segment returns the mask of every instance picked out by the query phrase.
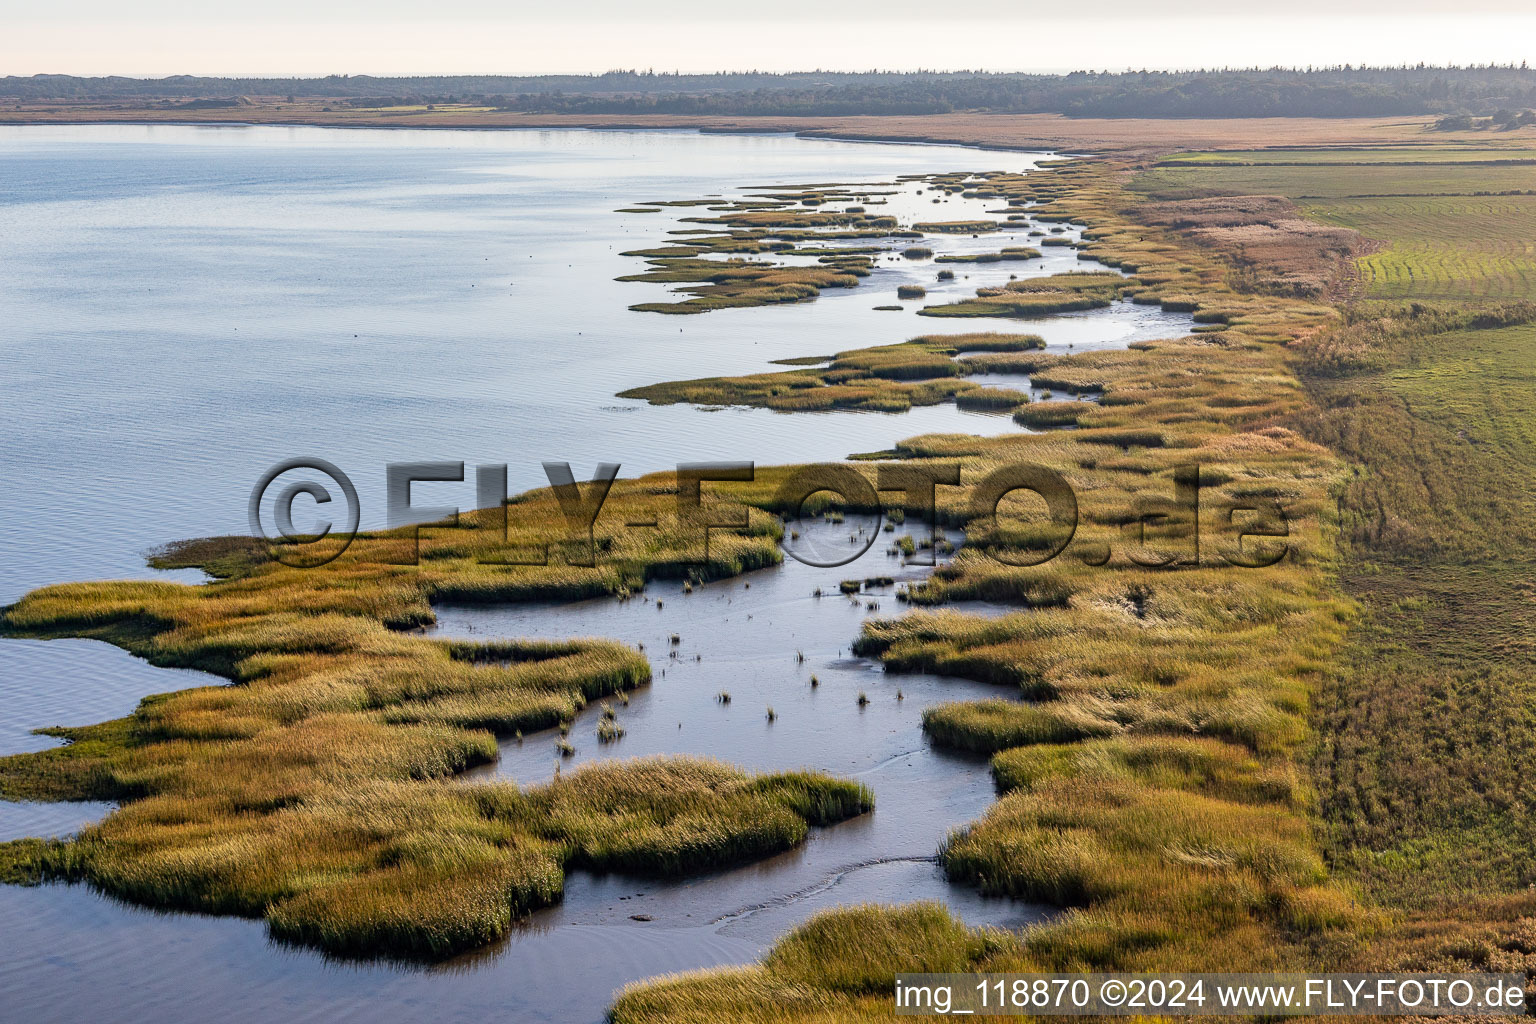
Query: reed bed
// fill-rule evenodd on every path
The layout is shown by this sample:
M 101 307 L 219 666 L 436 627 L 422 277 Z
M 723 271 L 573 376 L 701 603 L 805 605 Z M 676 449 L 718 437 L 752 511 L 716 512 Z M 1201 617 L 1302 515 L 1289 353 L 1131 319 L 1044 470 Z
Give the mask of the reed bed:
M 1119 730 L 1116 722 L 1096 716 L 1091 709 L 1065 703 L 1025 704 L 1002 700 L 940 704 L 924 712 L 923 729 L 932 741 L 942 746 L 988 754 L 1034 743 L 1060 743 L 1110 735 Z
M 923 717 L 930 741 L 990 755 L 1002 798 L 982 819 L 948 837 L 939 856 L 952 880 L 1069 909 L 1054 922 L 1008 938 L 920 923 L 905 910 L 863 906 L 815 920 L 779 942 L 784 965 L 731 970 L 632 987 L 615 1004 L 615 1021 L 864 1019 L 889 1010 L 862 993 L 888 992 L 894 970 L 932 961 L 949 970 L 1122 970 L 1275 969 L 1343 962 L 1375 924 L 1329 877 L 1309 820 L 1310 798 L 1297 763 L 1309 740 L 1308 703 L 1355 612 L 1330 586 L 1331 488 L 1341 469 L 1330 453 L 1284 425 L 1308 406 L 1286 346 L 1338 324 L 1335 311 L 1304 299 L 1235 290 L 1219 258 L 1135 220 L 1118 172 L 1108 165 L 1078 161 L 1029 175 L 986 175 L 989 188 L 1051 222 L 1084 224 L 1084 253 L 1133 276 L 1090 273 L 1014 282 L 974 301 L 989 310 L 1067 308 L 1128 298 L 1192 311 L 1227 331 L 1059 358 L 1025 350 L 972 356 L 971 372 L 1022 372 L 1055 391 L 1102 394 L 1101 402 L 1035 402 L 1016 408 L 1021 423 L 1079 429 L 995 438 L 937 435 L 908 439 L 885 456 L 960 462 L 966 485 L 1018 460 L 1059 471 L 1078 496 L 1078 522 L 1055 559 L 1029 565 L 1064 536 L 1033 495 L 1006 498 L 995 516 L 973 506 L 962 489 L 940 488 L 938 516 L 968 534 L 960 554 L 902 595 L 924 608 L 977 599 L 1015 604 L 1019 612 L 988 618 L 944 609 L 867 621 L 854 650 L 881 659 L 890 672 L 921 671 L 968 677 L 1000 686 L 997 699 L 940 705 Z M 1229 510 L 1260 499 L 1282 502 L 1289 524 L 1282 560 L 1264 569 L 1239 569 L 1227 559 L 1244 557 L 1223 527 Z M 1175 466 L 1201 466 L 1200 545 L 1196 553 L 1192 518 L 1173 504 Z M 805 949 L 816 949 L 821 969 L 796 978 L 793 1002 L 774 1002 Z M 864 950 L 885 951 L 892 927 L 912 929 L 895 962 L 864 960 Z
M 993 253 L 951 255 L 940 256 L 934 262 L 939 263 L 992 263 L 1008 261 L 1024 261 L 1041 257 L 1042 253 L 1037 249 L 1030 247 L 1006 247 L 999 252 Z
M 694 297 L 680 302 L 649 302 L 632 305 L 631 310 L 675 314 L 698 314 L 721 308 L 744 307 L 803 301 L 817 297 L 822 289 L 856 287 L 860 276 L 868 276 L 867 258 L 854 257 L 835 265 L 821 268 L 785 267 L 767 263 L 729 262 L 724 264 L 706 259 L 652 259 L 653 271 L 619 277 L 620 281 L 683 283 L 691 285 L 681 290 Z
M 941 234 L 975 234 L 1000 230 L 1002 225 L 995 221 L 987 220 L 960 220 L 952 221 L 919 222 L 912 225 L 912 229 L 919 232 Z
M 828 247 L 827 241 L 921 237 L 920 231 L 901 229 L 895 217 L 868 213 L 863 206 L 845 206 L 841 211 L 828 208 L 826 203 L 847 201 L 851 195 L 811 189 L 792 198 L 710 203 L 710 210 L 720 216 L 683 218 L 683 223 L 707 226 L 674 230 L 675 243 L 626 251 L 623 255 L 646 259 L 648 270 L 619 277 L 619 281 L 681 285 L 682 300 L 637 303 L 629 308 L 636 311 L 689 315 L 725 308 L 749 307 L 812 300 L 825 288 L 851 288 L 872 271 L 873 257 L 885 247 Z M 746 257 L 783 253 L 817 257 L 818 267 L 793 266 Z M 905 250 L 909 259 L 927 258 L 933 252 L 918 245 Z M 663 205 L 703 205 L 684 200 Z
M 1334 310 L 1300 298 L 1243 291 L 1235 268 L 1173 233 L 1138 221 L 1119 166 L 1084 160 L 1033 173 L 935 176 L 927 186 L 1025 204 L 1044 222 L 1085 224 L 1083 253 L 1133 275 L 1065 275 L 1012 284 L 968 303 L 1025 309 L 1117 299 L 1190 307 L 1227 331 L 1141 345 L 1129 351 L 1046 358 L 1019 341 L 967 361 L 972 372 L 1029 366 L 1038 385 L 1103 394 L 1101 403 L 1029 403 L 1022 410 L 1071 404 L 1075 430 L 995 437 L 933 435 L 906 440 L 885 456 L 960 463 L 965 488 L 939 488 L 939 521 L 966 528 L 966 548 L 905 598 L 924 607 L 979 598 L 1018 608 L 997 618 L 947 610 L 868 620 L 855 648 L 896 671 L 927 670 L 998 684 L 998 699 L 932 708 L 924 724 L 934 742 L 991 753 L 1002 800 L 938 851 L 952 879 L 1068 909 L 1051 923 L 1014 937 L 969 931 L 938 908 L 850 908 L 817 917 L 779 942 L 762 965 L 683 976 L 625 990 L 611 1012 L 615 1022 L 887 1019 L 895 970 L 1289 970 L 1350 956 L 1374 922 L 1326 872 L 1295 766 L 1309 742 L 1308 706 L 1355 611 L 1329 583 L 1337 459 L 1289 427 L 1309 409 L 1288 346 L 1339 324 Z M 391 538 L 363 542 L 321 594 L 269 585 L 284 574 L 261 567 L 206 589 L 212 598 L 164 584 L 97 584 L 42 590 L 7 611 L 7 629 L 27 635 L 96 635 L 173 664 L 219 664 L 264 703 L 207 709 L 185 694 L 148 702 L 132 720 L 72 732 L 75 747 L 0 761 L 4 792 L 132 793 L 132 802 L 74 843 L 1 847 L 6 874 L 44 871 L 235 909 L 294 905 L 292 935 L 346 949 L 348 927 L 410 947 L 401 908 L 419 909 L 434 941 L 465 944 L 555 890 L 557 872 L 570 862 L 675 872 L 786 848 L 809 826 L 868 806 L 854 785 L 821 777 L 748 779 L 718 766 L 656 762 L 537 788 L 445 786 L 440 780 L 490 752 L 489 733 L 455 725 L 461 702 L 495 691 L 575 704 L 623 686 L 625 653 L 601 643 L 481 660 L 386 628 L 427 620 L 433 596 L 460 586 L 505 587 L 472 566 L 476 543 L 442 531 L 446 554 L 405 575 L 353 564 Z M 629 394 L 653 401 L 735 402 L 781 408 L 894 407 L 949 399 L 976 387 L 951 369 L 961 342 L 924 339 L 838 354 L 826 368 L 652 386 Z M 1078 522 L 1054 560 L 1028 564 L 1063 532 L 1027 494 L 978 509 L 968 487 L 1021 460 L 1055 469 L 1078 494 Z M 618 595 L 682 569 L 692 549 L 678 527 L 640 544 L 601 528 L 601 586 Z M 810 211 L 729 210 L 705 228 L 794 242 L 819 229 L 855 235 L 892 229 L 820 207 Z M 772 557 L 779 468 L 719 492 L 752 508 L 752 530 L 712 553 L 714 574 Z M 1249 548 L 1231 514 L 1261 502 L 1281 502 L 1289 525 L 1280 560 L 1264 569 L 1238 568 Z M 307 844 L 298 877 L 264 854 L 279 822 L 342 838 Z M 620 516 L 662 515 L 674 498 L 663 478 L 617 487 Z M 576 583 L 559 564 L 518 574 L 517 592 Z M 1199 464 L 1200 512 L 1176 503 L 1180 467 Z M 558 521 L 551 502 L 537 498 L 508 507 L 534 522 Z M 502 721 L 561 712 L 552 703 L 497 711 Z M 359 847 L 382 870 L 353 877 Z M 417 887 L 426 879 L 453 878 L 453 891 Z M 542 535 L 520 525 L 508 531 L 525 545 Z M 238 788 L 244 777 L 268 779 L 256 794 Z M 461 921 L 452 908 L 488 907 Z
M 192 667 L 228 677 L 232 683 L 149 697 L 125 720 L 51 732 L 69 745 L 0 760 L 0 794 L 11 799 L 112 799 L 124 805 L 71 841 L 0 845 L 0 874 L 9 879 L 78 878 L 119 897 L 153 906 L 264 917 L 274 937 L 347 955 L 438 959 L 495 940 L 521 915 L 559 899 L 564 871 L 577 866 L 639 874 L 692 874 L 783 851 L 805 839 L 806 829 L 870 809 L 868 790 L 811 772 L 752 777 L 726 766 L 686 758 L 613 763 L 569 773 L 539 788 L 452 782 L 454 776 L 497 757 L 496 739 L 561 726 L 562 738 L 579 709 L 650 683 L 650 665 L 640 653 L 607 640 L 440 642 L 407 631 L 432 620 L 432 602 L 631 594 L 656 577 L 714 578 L 777 561 L 778 518 L 752 507 L 745 531 L 711 536 L 707 560 L 701 531 L 678 519 L 675 481 L 666 476 L 617 483 L 589 539 L 571 540 L 553 495 L 545 490 L 466 517 L 460 527 L 424 527 L 414 542 L 405 532 L 360 535 L 344 555 L 323 569 L 288 569 L 248 542 L 205 540 L 174 546 L 154 556 L 164 564 L 215 564 L 224 580 L 201 587 L 129 582 L 66 585 L 38 590 L 4 611 L 4 630 L 15 637 L 87 636 L 114 643 L 156 664 Z M 623 735 L 615 712 L 604 718 L 610 742 Z M 544 549 L 550 564 L 508 566 Z M 418 565 L 400 566 L 402 553 L 420 549 Z M 626 527 L 637 518 L 659 524 L 646 532 Z

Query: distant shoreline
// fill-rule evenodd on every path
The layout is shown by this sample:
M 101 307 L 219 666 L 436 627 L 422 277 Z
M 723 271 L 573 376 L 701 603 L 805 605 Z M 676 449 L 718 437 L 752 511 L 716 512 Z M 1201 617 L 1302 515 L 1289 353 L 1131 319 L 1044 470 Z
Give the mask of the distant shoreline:
M 76 127 L 112 125 L 186 127 L 270 127 L 384 130 L 479 131 L 581 130 L 600 131 L 694 131 L 708 135 L 790 135 L 797 138 L 860 143 L 957 147 L 1000 152 L 1057 152 L 1055 147 L 1022 143 L 970 141 L 933 137 L 834 134 L 830 131 L 761 126 L 669 124 L 589 123 L 552 125 L 548 124 L 417 124 L 302 121 L 257 120 L 250 119 L 222 120 L 89 118 L 73 120 L 0 119 L 0 126 L 35 127 Z
M 1181 149 L 1350 146 L 1365 143 L 1391 146 L 1476 141 L 1484 145 L 1512 144 L 1536 134 L 1536 128 L 1500 133 L 1496 138 L 1480 132 L 1428 132 L 1433 116 L 1386 118 L 1311 118 L 1145 119 L 1069 118 L 1061 115 L 961 113 L 926 115 L 800 116 L 604 115 L 518 114 L 499 111 L 439 110 L 421 114 L 400 114 L 377 109 L 322 110 L 311 104 L 201 110 L 197 111 L 122 107 L 110 109 L 66 105 L 0 110 L 0 125 L 55 126 L 97 124 L 216 126 L 256 125 L 294 127 L 491 130 L 495 129 L 690 130 L 726 134 L 783 134 L 838 141 L 948 145 L 999 151 L 1058 151 L 1153 155 Z

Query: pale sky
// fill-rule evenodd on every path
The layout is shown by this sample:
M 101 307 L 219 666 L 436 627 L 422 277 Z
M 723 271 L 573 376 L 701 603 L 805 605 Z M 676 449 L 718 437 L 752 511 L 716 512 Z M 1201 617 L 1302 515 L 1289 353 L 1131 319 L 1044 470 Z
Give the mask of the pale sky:
M 946 5 L 927 0 L 884 0 L 861 7 L 818 0 L 785 0 L 747 5 L 709 0 L 527 2 L 523 0 L 465 0 L 442 6 L 404 0 L 275 0 L 247 6 L 173 0 L 51 0 L 47 3 L 0 0 L 0 74 L 237 75 L 579 73 L 636 67 L 660 70 L 971 69 L 1031 71 L 1353 63 L 1507 63 L 1536 58 L 1536 5 L 1530 0 L 1438 0 L 1290 0 L 1260 4 L 1206 0 L 1095 0 L 1057 4 L 991 0 Z

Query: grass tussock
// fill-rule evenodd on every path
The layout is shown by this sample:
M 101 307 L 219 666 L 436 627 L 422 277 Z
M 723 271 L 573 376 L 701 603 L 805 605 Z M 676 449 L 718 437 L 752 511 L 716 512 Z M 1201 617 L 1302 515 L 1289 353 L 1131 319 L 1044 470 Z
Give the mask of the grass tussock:
M 1320 930 L 1349 924 L 1353 915 L 1347 898 L 1337 891 L 1319 903 L 1328 876 L 1303 818 L 1288 809 L 1209 798 L 1195 792 L 1160 789 L 1130 781 L 1052 780 L 1031 790 L 1006 795 L 981 821 L 950 836 L 940 854 L 950 878 L 975 882 L 985 891 L 1064 906 L 1095 907 L 1101 914 L 1116 906 L 1142 915 L 1183 911 L 1187 917 L 1164 935 L 1190 969 L 1219 962 L 1200 949 L 1199 939 L 1228 927 Z M 1273 955 L 1256 948 L 1249 953 L 1273 965 Z
M 923 308 L 919 314 L 932 317 L 1032 317 L 1108 306 L 1132 282 L 1117 274 L 1102 272 L 1086 272 L 1053 275 L 1049 277 L 1012 281 L 1000 288 L 979 289 L 975 298 Z
M 972 263 L 979 264 L 1009 261 L 1024 261 L 1041 257 L 1042 253 L 1037 249 L 1030 247 L 1006 247 L 997 253 L 963 254 L 944 255 L 937 258 L 935 263 Z
M 654 270 L 618 278 L 622 281 L 688 284 L 682 291 L 693 297 L 679 302 L 648 302 L 631 305 L 631 310 L 677 314 L 698 314 L 717 309 L 769 305 L 814 299 L 825 288 L 848 288 L 857 286 L 859 277 L 868 274 L 867 262 L 845 262 L 832 266 L 808 268 L 733 260 L 722 263 L 715 260 L 681 258 L 651 260 Z
M 1090 709 L 1065 703 L 1025 704 L 1002 700 L 940 704 L 924 712 L 923 729 L 932 741 L 942 746 L 988 754 L 1027 744 L 1060 743 L 1108 735 L 1118 731 L 1117 723 L 1096 717 Z
M 864 906 L 823 911 L 780 942 L 760 965 L 699 971 L 629 986 L 619 993 L 609 1017 L 616 1024 L 714 1024 L 722 1019 L 780 1024 L 793 1021 L 842 1022 L 890 1021 L 892 964 L 910 965 L 913 971 L 958 972 L 1008 969 L 1023 962 L 1023 950 L 1017 938 L 1003 931 L 973 931 L 954 921 L 940 905 L 919 903 L 899 906 Z
M 995 221 L 987 220 L 958 220 L 953 221 L 918 222 L 913 224 L 913 230 L 924 233 L 943 234 L 975 234 L 1000 230 L 1002 225 Z
M 1010 748 L 992 758 L 992 769 L 999 791 L 1030 790 L 1058 779 L 1129 783 L 1140 781 L 1161 789 L 1201 793 L 1206 796 L 1255 804 L 1270 803 L 1299 807 L 1306 802 L 1306 790 L 1295 765 L 1267 763 L 1239 745 L 1198 737 L 1135 738 L 1124 736 L 1057 744 L 1041 743 Z

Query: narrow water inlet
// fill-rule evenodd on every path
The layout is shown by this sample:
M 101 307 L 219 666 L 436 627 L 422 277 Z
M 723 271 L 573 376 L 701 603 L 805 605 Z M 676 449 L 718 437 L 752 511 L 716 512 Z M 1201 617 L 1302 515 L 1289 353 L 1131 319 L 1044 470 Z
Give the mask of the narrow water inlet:
M 876 794 L 873 812 L 824 829 L 814 829 L 805 845 L 776 857 L 704 878 L 649 882 L 571 874 L 562 904 L 533 916 L 534 927 L 621 922 L 643 916 L 642 926 L 717 924 L 719 932 L 769 942 L 819 908 L 876 899 L 882 902 L 941 901 L 970 924 L 1013 926 L 1040 918 L 1037 907 L 986 898 L 945 881 L 934 854 L 949 830 L 978 818 L 996 798 L 986 758 L 935 749 L 921 732 L 922 710 L 941 702 L 1018 695 L 998 686 L 926 674 L 888 674 L 874 661 L 850 654 L 863 619 L 907 613 L 895 591 L 932 571 L 886 554 L 903 535 L 923 539 L 926 531 L 909 523 L 848 565 L 821 569 L 787 558 L 782 565 L 698 586 L 653 582 L 640 596 L 557 605 L 439 606 L 435 635 L 460 639 L 563 638 L 601 634 L 643 649 L 653 667 L 653 683 L 626 696 L 591 703 L 574 719 L 565 738 L 576 754 L 563 758 L 556 748 L 557 729 L 501 741 L 501 760 L 466 777 L 500 777 L 528 786 L 595 761 L 629 757 L 682 754 L 715 758 L 756 773 L 810 768 L 861 781 Z M 620 739 L 603 743 L 596 730 L 609 717 L 625 730 Z M 893 582 L 841 594 L 841 582 L 888 578 Z M 1004 614 L 1019 609 L 998 605 L 960 605 L 973 613 Z M 825 532 L 846 532 L 846 526 L 821 526 Z

